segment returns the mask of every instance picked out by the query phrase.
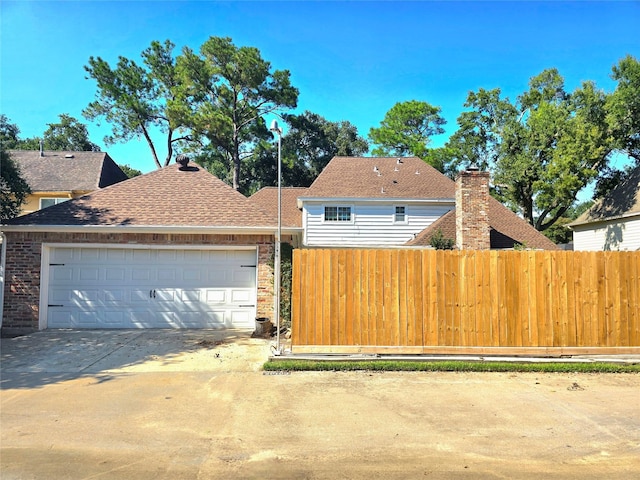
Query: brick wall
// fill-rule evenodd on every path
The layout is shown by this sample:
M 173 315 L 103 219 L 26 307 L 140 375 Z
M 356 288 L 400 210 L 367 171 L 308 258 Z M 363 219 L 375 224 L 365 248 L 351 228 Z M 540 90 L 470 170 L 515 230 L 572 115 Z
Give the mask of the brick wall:
M 258 255 L 257 316 L 273 318 L 274 310 L 273 267 L 273 235 L 225 235 L 189 234 L 89 233 L 5 232 L 7 242 L 3 320 L 2 329 L 6 332 L 27 332 L 37 330 L 39 323 L 39 307 L 42 243 L 67 243 L 124 244 L 175 245 L 204 245 L 258 246 Z
M 489 199 L 489 173 L 475 170 L 467 170 L 460 173 L 456 179 L 456 238 L 457 248 L 461 250 L 481 250 L 490 249 Z

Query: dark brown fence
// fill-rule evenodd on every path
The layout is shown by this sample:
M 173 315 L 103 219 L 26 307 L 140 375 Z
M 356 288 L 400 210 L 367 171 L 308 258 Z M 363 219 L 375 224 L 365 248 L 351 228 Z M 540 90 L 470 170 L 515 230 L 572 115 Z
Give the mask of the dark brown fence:
M 640 353 L 640 252 L 490 251 L 445 251 L 406 249 L 299 249 L 294 251 L 292 297 L 292 353 L 410 353 L 539 354 L 550 355 L 598 353 Z

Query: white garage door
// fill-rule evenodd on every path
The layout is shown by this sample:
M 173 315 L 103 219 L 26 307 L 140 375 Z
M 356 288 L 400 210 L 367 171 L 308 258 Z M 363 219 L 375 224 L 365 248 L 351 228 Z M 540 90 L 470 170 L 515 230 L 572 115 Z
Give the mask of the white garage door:
M 256 250 L 211 250 L 187 249 L 55 247 L 50 249 L 49 260 L 47 300 L 47 328 L 253 328 L 256 309 Z

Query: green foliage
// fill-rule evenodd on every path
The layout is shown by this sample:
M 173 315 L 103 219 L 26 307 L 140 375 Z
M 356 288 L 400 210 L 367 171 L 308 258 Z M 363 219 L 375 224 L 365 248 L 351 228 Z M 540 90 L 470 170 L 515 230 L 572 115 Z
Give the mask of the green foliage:
M 438 229 L 431 237 L 429 242 L 431 246 L 437 250 L 450 250 L 454 249 L 455 243 L 453 239 L 444 237 L 444 235 L 441 229 Z
M 157 168 L 168 165 L 172 157 L 174 145 L 179 142 L 191 140 L 189 136 L 174 137 L 174 133 L 181 127 L 170 114 L 170 106 L 177 101 L 176 97 L 178 85 L 176 66 L 172 53 L 174 45 L 167 39 L 164 43 L 153 41 L 151 46 L 142 52 L 143 66 L 124 57 L 120 57 L 114 69 L 106 61 L 99 57 L 90 57 L 88 65 L 84 67 L 90 78 L 94 79 L 97 84 L 96 99 L 88 105 L 83 114 L 88 120 L 104 119 L 111 124 L 112 134 L 103 139 L 107 145 L 142 137 L 146 140 Z M 167 154 L 162 164 L 159 159 L 156 146 L 151 135 L 153 128 L 160 129 L 166 136 Z
M 514 103 L 500 96 L 500 89 L 470 93 L 465 106 L 472 109 L 459 117 L 460 130 L 452 136 L 449 145 L 457 154 L 457 161 L 461 163 L 474 163 L 493 170 L 494 190 L 497 197 L 522 216 L 537 229 L 543 231 L 555 224 L 575 202 L 578 193 L 595 178 L 607 163 L 612 147 L 606 128 L 605 113 L 606 95 L 589 82 L 584 83 L 572 93 L 565 92 L 563 79 L 556 69 L 548 69 L 530 80 L 528 90 L 520 95 Z
M 612 68 L 612 78 L 618 82 L 616 89 L 607 99 L 606 108 L 606 119 L 615 143 L 615 147 L 636 160 L 636 162 L 640 162 L 640 61 L 628 54 Z
M 177 61 L 177 68 L 180 74 L 180 83 L 177 100 L 169 106 L 172 116 L 191 130 L 197 138 L 204 137 L 208 143 L 210 162 L 218 166 L 231 165 L 232 186 L 238 191 L 241 186 L 241 163 L 252 155 L 259 143 L 272 137 L 263 119 L 266 114 L 279 112 L 297 105 L 298 90 L 290 84 L 290 73 L 285 70 L 272 71 L 270 63 L 262 59 L 258 49 L 251 47 L 236 47 L 229 38 L 211 37 L 201 46 L 199 55 L 186 47 Z
M 5 150 L 16 149 L 19 141 L 19 136 L 20 130 L 17 125 L 11 123 L 7 116 L 3 114 L 0 114 L 0 149 Z
M 292 268 L 293 246 L 286 242 L 282 242 L 280 254 L 281 256 L 281 263 L 280 267 L 281 271 L 280 280 L 280 320 L 281 326 L 290 327 L 291 323 L 291 306 L 292 272 Z M 273 268 L 275 267 L 275 253 L 274 251 L 268 264 Z
M 430 105 L 426 102 L 413 100 L 395 104 L 386 114 L 379 128 L 371 128 L 369 134 L 370 141 L 376 146 L 371 153 L 380 156 L 416 156 L 423 159 L 428 159 L 430 137 L 444 132 L 443 126 L 447 123 L 440 114 L 442 108 Z
M 126 164 L 120 164 L 119 166 L 122 171 L 126 174 L 128 178 L 132 178 L 136 176 L 142 175 L 142 171 L 141 171 L 130 166 Z
M 292 267 L 293 247 L 287 243 L 281 243 L 281 280 L 280 287 L 281 291 L 280 302 L 280 314 L 281 326 L 288 328 L 291 326 L 291 305 L 292 283 Z
M 529 372 L 552 373 L 624 373 L 635 374 L 640 373 L 640 365 L 634 364 L 621 364 L 601 362 L 578 363 L 570 362 L 511 362 L 459 361 L 446 360 L 438 361 L 408 361 L 374 360 L 370 361 L 356 360 L 350 361 L 328 360 L 302 360 L 278 358 L 267 362 L 262 366 L 265 371 L 389 371 L 444 372 Z
M 64 151 L 100 151 L 100 147 L 89 140 L 87 127 L 76 119 L 66 114 L 59 114 L 59 123 L 52 123 L 48 124 L 48 128 L 44 133 L 44 148 L 47 150 Z
M 22 205 L 31 191 L 27 183 L 22 177 L 18 166 L 11 158 L 9 154 L 4 148 L 0 148 L 0 224 L 9 219 L 16 217 L 19 213 Z

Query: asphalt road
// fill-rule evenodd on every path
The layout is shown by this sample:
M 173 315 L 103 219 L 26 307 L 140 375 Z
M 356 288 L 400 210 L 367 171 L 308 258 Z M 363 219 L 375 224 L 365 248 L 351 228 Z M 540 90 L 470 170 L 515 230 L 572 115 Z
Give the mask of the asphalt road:
M 63 338 L 48 336 L 2 340 L 0 464 L 2 479 L 299 479 L 387 479 L 391 478 L 486 479 L 520 478 L 525 479 L 636 479 L 640 477 L 640 374 L 564 374 L 323 372 L 275 374 L 258 370 L 267 343 L 252 339 L 173 335 L 170 348 L 158 335 L 135 333 L 104 340 L 90 336 Z M 77 363 L 83 350 L 93 355 L 89 361 Z M 51 358 L 56 351 L 62 356 L 57 363 Z

